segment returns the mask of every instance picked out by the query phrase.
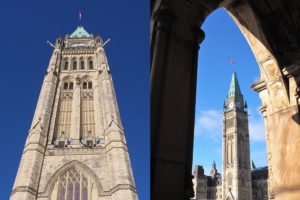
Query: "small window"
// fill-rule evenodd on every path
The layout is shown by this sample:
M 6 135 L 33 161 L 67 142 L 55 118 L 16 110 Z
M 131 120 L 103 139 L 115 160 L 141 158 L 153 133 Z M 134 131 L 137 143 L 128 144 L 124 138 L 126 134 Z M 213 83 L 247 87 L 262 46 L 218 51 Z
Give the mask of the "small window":
M 64 84 L 64 88 L 65 90 L 68 89 L 68 83 L 66 81 Z
M 88 82 L 88 89 L 92 89 L 92 82 Z
M 77 61 L 74 61 L 73 66 L 73 70 L 76 70 L 77 68 Z
M 64 70 L 68 70 L 68 66 L 69 64 L 67 60 L 65 63 Z
M 89 61 L 89 69 L 93 69 L 93 61 Z
M 83 82 L 83 89 L 87 89 L 87 82 Z
M 69 89 L 72 90 L 73 88 L 73 82 L 70 82 L 69 85 Z
M 81 69 L 82 69 L 86 68 L 84 66 L 84 61 L 81 61 Z

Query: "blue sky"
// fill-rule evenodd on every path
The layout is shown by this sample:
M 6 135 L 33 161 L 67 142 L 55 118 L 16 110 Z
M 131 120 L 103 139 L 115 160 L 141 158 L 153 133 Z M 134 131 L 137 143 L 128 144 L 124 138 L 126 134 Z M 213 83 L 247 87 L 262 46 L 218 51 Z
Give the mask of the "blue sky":
M 136 0 L 126 1 L 95 1 L 91 0 L 65 1 L 60 0 L 44 1 L 35 0 L 27 1 L 1 1 L 0 23 L 2 27 L 0 32 L 1 44 L 0 52 L 1 64 L 1 77 L 0 82 L 2 86 L 0 102 L 0 115 L 1 129 L 0 152 L 1 161 L 0 170 L 0 199 L 8 199 L 12 188 L 21 156 L 44 76 L 53 50 L 46 42 L 47 40 L 54 42 L 57 37 L 72 33 L 78 24 L 78 9 L 83 10 L 83 25 L 88 32 L 101 35 L 104 40 L 111 37 L 111 41 L 105 48 L 113 78 L 123 125 L 128 146 L 138 192 L 140 200 L 149 200 L 150 153 L 149 140 L 149 35 L 149 2 Z
M 261 104 L 257 93 L 249 87 L 255 82 L 259 76 L 259 68 L 253 53 L 244 37 L 232 19 L 224 9 L 218 9 L 208 17 L 202 27 L 206 35 L 205 39 L 200 46 L 198 64 L 198 72 L 195 128 L 194 151 L 194 164 L 203 165 L 206 174 L 209 174 L 212 164 L 212 160 L 216 161 L 218 171 L 222 172 L 222 123 L 223 103 L 228 92 L 232 73 L 236 71 L 241 89 L 245 100 L 247 100 L 248 105 L 250 140 L 250 149 L 251 158 L 258 167 L 267 165 L 264 127 L 259 108 Z M 228 63 L 230 59 L 235 59 L 235 64 Z

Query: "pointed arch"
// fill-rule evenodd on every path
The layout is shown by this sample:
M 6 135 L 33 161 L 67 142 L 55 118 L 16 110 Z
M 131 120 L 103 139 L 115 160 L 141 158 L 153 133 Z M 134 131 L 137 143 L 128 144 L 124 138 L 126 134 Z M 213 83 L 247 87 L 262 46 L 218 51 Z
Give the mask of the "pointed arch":
M 76 160 L 74 160 L 67 163 L 56 171 L 51 177 L 48 181 L 45 188 L 44 195 L 42 196 L 48 197 L 50 198 L 52 190 L 53 190 L 55 184 L 60 176 L 65 174 L 66 173 L 71 169 L 74 168 L 78 169 L 85 174 L 87 174 L 95 184 L 98 195 L 100 195 L 102 191 L 103 191 L 102 186 L 98 177 L 94 172 L 94 171 L 90 169 L 87 165 L 83 164 L 83 163 Z

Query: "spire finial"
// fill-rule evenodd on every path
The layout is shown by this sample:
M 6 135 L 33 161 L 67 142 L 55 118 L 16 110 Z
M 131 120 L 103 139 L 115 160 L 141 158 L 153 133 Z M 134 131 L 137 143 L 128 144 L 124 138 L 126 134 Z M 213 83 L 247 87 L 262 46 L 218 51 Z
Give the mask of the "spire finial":
M 236 72 L 233 72 L 231 81 L 230 86 L 230 87 L 227 98 L 236 97 L 240 97 L 242 96 L 240 88 L 238 81 Z
M 79 19 L 79 26 L 82 26 L 81 20 L 82 18 L 82 10 L 80 10 L 78 11 Z

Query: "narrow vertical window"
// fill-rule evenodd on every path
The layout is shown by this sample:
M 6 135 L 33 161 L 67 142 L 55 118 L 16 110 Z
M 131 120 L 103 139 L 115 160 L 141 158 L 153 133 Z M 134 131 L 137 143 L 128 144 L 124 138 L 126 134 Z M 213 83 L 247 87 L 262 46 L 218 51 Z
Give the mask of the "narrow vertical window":
M 83 82 L 83 89 L 87 89 L 87 82 Z
M 88 82 L 88 89 L 92 89 L 92 82 Z
M 91 59 L 89 62 L 89 69 L 93 69 L 93 61 Z
M 66 61 L 64 66 L 64 70 L 68 70 L 68 65 L 69 65 L 68 61 Z
M 74 61 L 73 64 L 73 70 L 76 70 L 77 68 L 77 61 Z
M 69 89 L 72 90 L 73 88 L 73 82 L 70 82 L 69 85 Z
M 81 69 L 82 69 L 86 68 L 84 66 L 84 61 L 81 61 Z
M 64 85 L 64 90 L 68 89 L 68 82 L 65 82 Z

